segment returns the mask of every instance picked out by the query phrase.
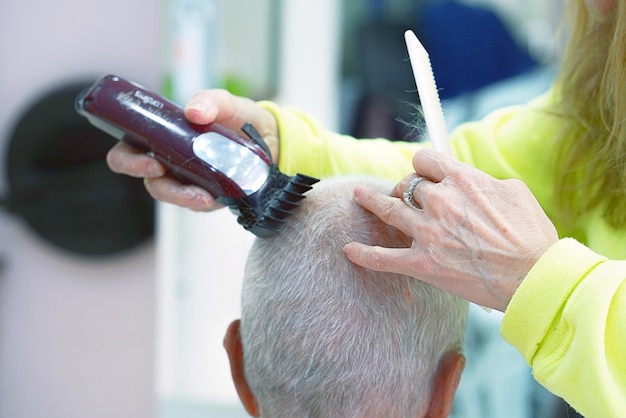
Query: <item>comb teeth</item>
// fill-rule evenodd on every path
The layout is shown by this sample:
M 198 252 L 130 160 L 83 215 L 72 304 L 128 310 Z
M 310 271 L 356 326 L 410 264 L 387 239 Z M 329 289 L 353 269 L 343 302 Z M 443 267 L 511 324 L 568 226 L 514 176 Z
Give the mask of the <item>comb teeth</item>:
M 259 224 L 265 225 L 268 228 L 275 229 L 279 229 L 289 216 L 291 216 L 299 206 L 301 201 L 305 198 L 304 193 L 312 189 L 312 185 L 319 181 L 319 179 L 300 174 L 290 177 L 285 187 L 275 196 L 272 202 L 259 219 Z
M 230 208 L 239 212 L 238 221 L 243 227 L 261 238 L 266 238 L 277 234 L 285 223 L 288 217 L 292 215 L 299 206 L 301 201 L 305 198 L 304 193 L 312 189 L 312 185 L 320 180 L 301 174 L 289 177 L 278 171 L 275 165 L 272 165 L 268 189 L 261 189 L 258 196 L 248 200 L 242 199 Z
M 288 183 L 285 188 L 285 191 L 291 192 L 297 194 L 302 194 L 310 190 L 313 184 L 317 183 L 320 180 L 315 178 L 301 174 L 297 174 L 290 178 Z

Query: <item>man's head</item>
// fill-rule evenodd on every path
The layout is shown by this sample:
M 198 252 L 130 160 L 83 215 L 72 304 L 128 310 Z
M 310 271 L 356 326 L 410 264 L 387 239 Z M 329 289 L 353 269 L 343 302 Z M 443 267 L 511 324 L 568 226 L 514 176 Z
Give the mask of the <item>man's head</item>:
M 225 339 L 235 383 L 243 403 L 250 414 L 268 417 L 286 416 L 337 417 L 390 417 L 447 416 L 451 409 L 453 397 L 464 363 L 461 351 L 467 313 L 467 303 L 413 278 L 363 269 L 349 262 L 341 250 L 345 243 L 355 240 L 373 245 L 409 247 L 412 240 L 352 202 L 354 186 L 365 183 L 375 185 L 385 192 L 390 192 L 394 184 L 364 176 L 350 176 L 323 180 L 309 192 L 301 207 L 276 237 L 255 240 L 248 257 L 242 293 L 242 319 L 231 324 Z

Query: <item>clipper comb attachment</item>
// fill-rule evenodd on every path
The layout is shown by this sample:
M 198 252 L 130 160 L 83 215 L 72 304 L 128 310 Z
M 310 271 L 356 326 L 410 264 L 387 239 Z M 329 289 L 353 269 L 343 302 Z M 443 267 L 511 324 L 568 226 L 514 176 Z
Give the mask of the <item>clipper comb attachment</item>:
M 319 181 L 318 179 L 301 174 L 297 174 L 287 178 L 283 188 L 275 191 L 273 195 L 264 207 L 264 209 L 257 219 L 249 224 L 250 219 L 242 215 L 238 219 L 239 223 L 259 237 L 268 237 L 278 232 L 286 221 L 300 205 L 300 202 L 305 198 L 304 194 L 312 188 L 312 185 Z M 280 173 L 278 173 L 282 176 L 288 177 Z
M 273 161 L 270 166 L 270 171 L 267 182 L 259 191 L 239 201 L 236 209 L 231 206 L 231 210 L 238 215 L 238 222 L 247 230 L 262 238 L 269 237 L 277 233 L 286 221 L 300 205 L 301 201 L 305 198 L 304 194 L 311 189 L 313 184 L 317 183 L 319 179 L 298 173 L 290 177 L 280 172 Z M 241 128 L 250 139 L 261 146 L 271 158 L 271 154 L 266 144 L 252 125 L 246 124 Z

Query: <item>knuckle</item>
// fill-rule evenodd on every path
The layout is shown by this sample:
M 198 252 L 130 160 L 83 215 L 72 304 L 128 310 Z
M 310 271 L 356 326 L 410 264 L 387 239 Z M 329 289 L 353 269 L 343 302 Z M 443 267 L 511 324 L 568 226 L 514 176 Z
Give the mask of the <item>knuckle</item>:
M 218 99 L 220 99 L 227 96 L 227 91 L 221 88 L 215 88 L 213 89 L 207 90 L 207 96 L 213 100 Z
M 379 218 L 385 222 L 385 223 L 389 223 L 394 220 L 398 216 L 399 212 L 405 204 L 404 202 L 398 199 L 391 199 L 388 204 L 383 204 L 381 208 L 380 214 Z
M 382 247 L 375 246 L 371 248 L 366 257 L 368 266 L 372 269 L 380 272 L 383 268 L 385 259 L 381 251 Z
M 526 189 L 528 188 L 526 184 L 522 181 L 518 179 L 514 178 L 510 179 L 507 179 L 503 181 L 504 184 L 517 189 Z

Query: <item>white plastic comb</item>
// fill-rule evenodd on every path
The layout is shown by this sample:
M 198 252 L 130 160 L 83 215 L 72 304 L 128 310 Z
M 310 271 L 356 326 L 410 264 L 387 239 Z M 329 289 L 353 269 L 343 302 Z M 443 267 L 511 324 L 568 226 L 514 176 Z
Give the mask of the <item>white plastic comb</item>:
M 405 32 L 405 39 L 414 76 L 428 132 L 433 148 L 446 153 L 451 156 L 452 154 L 448 139 L 448 135 L 443 112 L 440 101 L 430 59 L 426 50 L 411 29 Z M 492 312 L 491 308 L 485 307 L 478 305 L 487 312 Z
M 451 150 L 449 145 L 446 125 L 429 56 L 427 52 L 416 36 L 410 29 L 405 32 L 405 39 L 414 76 L 428 132 L 433 148 L 451 155 Z

